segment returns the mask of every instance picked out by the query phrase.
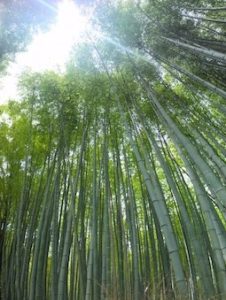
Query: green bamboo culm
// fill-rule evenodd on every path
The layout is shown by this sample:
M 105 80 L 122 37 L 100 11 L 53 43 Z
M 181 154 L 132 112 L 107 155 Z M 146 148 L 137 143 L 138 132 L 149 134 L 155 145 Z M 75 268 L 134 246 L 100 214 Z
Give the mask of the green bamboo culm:
M 23 300 L 100 300 L 180 299 L 191 300 L 224 300 L 226 296 L 226 152 L 226 109 L 225 2 L 219 0 L 209 1 L 131 1 L 96 1 L 94 11 L 90 19 L 92 29 L 87 29 L 86 40 L 74 47 L 64 72 L 46 71 L 41 73 L 27 72 L 20 78 L 21 98 L 15 98 L 0 107 L 0 299 Z M 0 29 L 0 69 L 2 73 L 10 59 L 28 43 L 32 29 L 42 24 L 42 17 L 36 19 L 34 10 L 22 0 L 17 3 L 3 4 L 1 12 L 3 17 Z M 13 15 L 17 21 L 12 29 L 9 25 Z M 43 18 L 50 21 L 50 16 L 44 13 Z M 100 31 L 99 36 L 94 36 L 94 29 Z

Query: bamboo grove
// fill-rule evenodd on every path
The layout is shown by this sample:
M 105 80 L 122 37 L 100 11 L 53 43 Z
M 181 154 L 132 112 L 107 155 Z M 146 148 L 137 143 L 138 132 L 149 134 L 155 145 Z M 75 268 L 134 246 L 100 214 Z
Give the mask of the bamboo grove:
M 225 24 L 226 8 L 223 1 L 140 1 L 104 2 L 96 10 L 94 22 L 103 32 L 96 41 L 89 32 L 86 44 L 75 51 L 64 75 L 52 72 L 25 74 L 21 80 L 22 100 L 10 102 L 1 106 L 0 137 L 0 204 L 1 299 L 57 300 L 76 299 L 82 300 L 117 299 L 226 299 L 226 220 L 226 104 L 226 37 Z

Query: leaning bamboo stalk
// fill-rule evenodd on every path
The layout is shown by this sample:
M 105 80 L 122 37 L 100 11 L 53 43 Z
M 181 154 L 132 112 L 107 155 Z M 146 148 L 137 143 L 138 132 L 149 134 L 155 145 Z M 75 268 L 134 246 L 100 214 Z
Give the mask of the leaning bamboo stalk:
M 170 42 L 171 43 L 175 44 L 176 46 L 180 46 L 183 48 L 185 48 L 193 51 L 194 52 L 205 55 L 206 56 L 211 57 L 218 60 L 226 61 L 226 55 L 220 52 L 210 49 L 200 46 L 199 47 L 190 45 L 190 44 L 182 42 L 178 40 L 172 39 L 173 38 L 161 37 L 165 40 Z
M 176 283 L 178 287 L 180 293 L 182 294 L 186 293 L 187 288 L 182 265 L 181 265 L 177 243 L 174 235 L 170 220 L 169 221 L 167 209 L 165 205 L 163 200 L 160 195 L 157 188 L 154 183 L 152 183 L 143 161 L 140 154 L 136 144 L 133 139 L 128 125 L 123 114 L 122 108 L 120 108 L 120 112 L 122 120 L 125 124 L 126 132 L 128 137 L 135 156 L 140 170 L 144 178 L 145 183 L 149 194 L 152 200 L 155 211 L 157 216 L 160 223 L 161 228 L 165 237 L 169 254 L 172 261 L 172 263 L 175 273 Z
M 65 296 L 65 290 L 67 286 L 67 273 L 70 253 L 70 249 L 72 241 L 72 233 L 71 231 L 73 227 L 74 220 L 75 200 L 77 192 L 78 185 L 80 173 L 81 171 L 81 166 L 84 153 L 87 130 L 87 127 L 85 127 L 83 132 L 80 153 L 78 158 L 77 171 L 75 177 L 71 184 L 72 184 L 71 200 L 67 213 L 66 225 L 64 237 L 61 237 L 65 240 L 64 241 L 61 264 L 59 270 L 58 286 L 57 293 L 57 299 L 60 300 Z

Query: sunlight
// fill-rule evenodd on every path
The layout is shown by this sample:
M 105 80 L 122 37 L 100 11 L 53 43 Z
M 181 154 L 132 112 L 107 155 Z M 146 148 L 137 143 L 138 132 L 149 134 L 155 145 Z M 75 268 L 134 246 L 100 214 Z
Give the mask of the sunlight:
M 19 55 L 17 60 L 19 64 L 29 67 L 33 71 L 41 71 L 46 69 L 50 69 L 63 68 L 65 63 L 68 58 L 71 49 L 74 43 L 80 43 L 83 34 L 88 24 L 88 18 L 84 16 L 80 13 L 79 9 L 73 1 L 65 0 L 59 4 L 58 11 L 57 22 L 50 29 L 47 33 L 40 33 L 36 35 L 32 43 L 28 48 L 28 51 Z
M 17 85 L 18 78 L 23 71 L 30 70 L 36 72 L 40 72 L 47 70 L 64 71 L 65 65 L 69 57 L 72 46 L 83 41 L 86 30 L 92 31 L 89 25 L 90 17 L 82 13 L 73 0 L 63 0 L 56 8 L 48 5 L 48 9 L 55 10 L 57 14 L 56 23 L 52 25 L 46 33 L 40 32 L 35 35 L 31 43 L 24 52 L 16 54 L 16 60 L 10 64 L 7 70 L 7 76 L 6 76 L 0 80 L 0 103 L 5 103 L 10 98 L 14 98 L 18 96 Z M 46 1 L 38 0 L 41 2 L 46 6 Z

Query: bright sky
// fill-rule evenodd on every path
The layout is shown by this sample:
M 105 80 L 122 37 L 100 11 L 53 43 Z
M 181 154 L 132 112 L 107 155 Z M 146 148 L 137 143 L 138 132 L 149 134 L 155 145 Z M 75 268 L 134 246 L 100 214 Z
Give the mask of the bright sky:
M 42 71 L 49 69 L 63 71 L 71 49 L 74 44 L 81 42 L 85 30 L 89 24 L 89 18 L 81 14 L 78 8 L 72 0 L 64 0 L 58 4 L 56 23 L 50 27 L 49 31 L 45 33 L 40 32 L 34 37 L 32 43 L 27 47 L 27 51 L 22 53 L 18 53 L 14 62 L 10 64 L 7 70 L 7 75 L 0 79 L 0 104 L 7 102 L 11 98 L 15 98 L 17 95 L 17 86 L 18 78 L 22 72 L 29 69 L 32 71 Z M 42 0 L 43 4 L 44 0 Z

